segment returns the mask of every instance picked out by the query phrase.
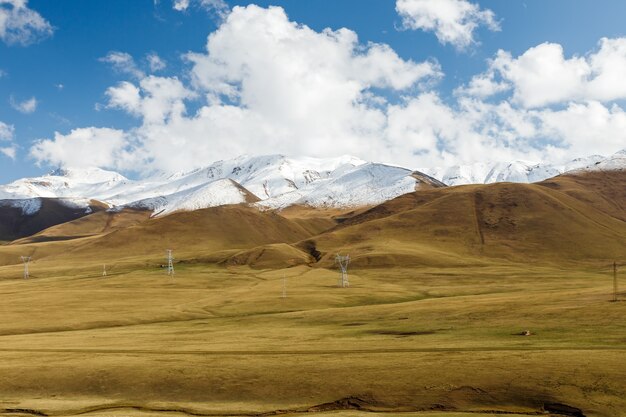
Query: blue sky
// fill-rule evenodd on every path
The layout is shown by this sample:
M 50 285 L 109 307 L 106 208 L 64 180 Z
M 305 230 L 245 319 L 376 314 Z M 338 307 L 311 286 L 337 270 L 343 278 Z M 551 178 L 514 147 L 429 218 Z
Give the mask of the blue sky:
M 400 0 L 226 1 L 191 0 L 176 9 L 176 0 L 65 0 L 61 2 L 30 0 L 23 6 L 49 26 L 30 27 L 32 37 L 24 42 L 0 36 L 0 120 L 9 131 L 0 143 L 8 151 L 0 155 L 0 183 L 43 173 L 58 165 L 90 164 L 138 175 L 151 171 L 187 169 L 241 153 L 255 154 L 280 152 L 324 157 L 343 152 L 417 168 L 430 164 L 470 163 L 493 151 L 494 159 L 518 158 L 563 160 L 586 153 L 611 153 L 625 147 L 621 109 L 626 95 L 618 85 L 613 95 L 601 82 L 603 75 L 626 59 L 620 43 L 625 34 L 626 1 L 511 0 L 486 1 L 445 0 L 471 6 L 479 13 L 490 12 L 497 31 L 478 15 L 469 46 L 439 40 L 436 29 L 413 26 L 430 0 L 404 0 L 413 15 L 401 14 Z M 312 84 L 285 84 L 286 92 L 259 97 L 262 86 L 250 87 L 255 82 L 288 80 L 303 69 L 268 74 L 255 66 L 264 60 L 247 61 L 246 25 L 237 25 L 237 18 L 250 24 L 267 18 L 269 5 L 283 8 L 293 38 L 306 25 L 312 33 L 292 50 L 281 48 L 282 42 L 271 39 L 259 46 L 265 56 L 276 54 L 286 62 L 305 61 L 312 73 L 320 71 L 339 87 L 358 84 L 356 96 L 317 95 L 303 100 L 304 125 L 314 119 L 304 132 L 301 116 L 288 114 L 290 91 L 308 92 Z M 367 55 L 372 43 L 389 46 L 380 60 L 357 64 L 372 67 L 373 79 L 362 79 L 358 68 L 345 72 L 346 65 L 353 65 L 351 56 L 331 63 L 334 73 L 326 72 L 323 55 L 335 49 L 314 51 L 326 28 L 337 31 L 345 27 L 358 36 L 359 43 L 347 49 L 353 56 Z M 172 93 L 157 106 L 185 106 L 183 111 L 165 108 L 167 115 L 157 121 L 146 118 L 146 106 L 127 102 L 111 88 L 136 86 L 143 101 L 155 93 L 141 86 L 143 79 L 177 81 Z M 585 60 L 587 73 L 545 95 L 554 83 L 536 78 L 580 64 L 584 73 Z M 554 48 L 544 48 L 524 61 L 520 58 L 529 50 L 545 43 L 562 47 L 564 61 L 539 70 L 534 79 L 523 72 L 559 55 Z M 503 85 L 496 93 L 459 93 L 480 75 L 492 85 Z M 337 108 L 337 128 L 317 129 L 321 125 L 335 126 L 334 114 L 317 117 L 317 103 L 342 103 Z M 584 138 L 580 129 L 568 131 L 569 120 L 603 120 Z M 234 75 L 221 73 L 211 64 L 208 69 L 185 55 L 192 52 L 206 63 L 216 56 Z M 218 30 L 224 33 L 220 44 L 207 53 L 207 37 Z M 128 54 L 133 64 L 112 65 L 111 53 Z M 156 54 L 167 66 L 151 72 L 148 55 Z M 0 10 L 15 10 L 18 0 L 0 0 Z M 408 64 L 431 63 L 430 70 L 406 68 Z M 500 49 L 509 55 L 492 65 Z M 406 83 L 396 86 L 393 78 L 410 77 Z M 230 95 L 223 91 L 224 82 L 236 90 Z M 605 66 L 593 59 L 610 55 Z M 450 130 L 448 124 L 458 124 L 458 131 Z M 198 112 L 206 108 L 204 121 Z

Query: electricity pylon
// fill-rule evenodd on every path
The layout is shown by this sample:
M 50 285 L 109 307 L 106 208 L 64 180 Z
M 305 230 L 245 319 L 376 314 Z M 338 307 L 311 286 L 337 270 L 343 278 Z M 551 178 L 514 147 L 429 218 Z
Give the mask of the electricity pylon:
M 24 265 L 24 272 L 23 277 L 24 279 L 28 279 L 29 277 L 29 270 L 28 265 L 32 258 L 29 256 L 21 256 L 21 260 L 23 261 Z
M 342 256 L 337 253 L 335 260 L 336 263 L 340 265 L 341 273 L 339 284 L 340 287 L 344 288 L 349 287 L 348 274 L 347 269 L 348 271 L 348 266 L 350 262 L 350 255 Z
M 173 261 L 172 250 L 170 249 L 167 250 L 168 263 L 167 272 L 168 276 L 174 276 L 174 270 Z

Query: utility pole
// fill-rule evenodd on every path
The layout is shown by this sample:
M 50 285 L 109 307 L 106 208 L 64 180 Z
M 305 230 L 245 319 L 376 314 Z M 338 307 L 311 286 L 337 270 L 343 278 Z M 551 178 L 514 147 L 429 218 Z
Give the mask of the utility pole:
M 350 262 L 350 255 L 344 256 L 340 256 L 342 255 L 337 254 L 335 260 L 336 263 L 339 264 L 341 270 L 341 274 L 339 282 L 339 286 L 343 288 L 349 287 L 348 274 L 347 270 Z
M 173 261 L 172 250 L 168 248 L 167 253 L 168 263 L 167 272 L 168 276 L 174 277 L 174 270 Z
M 31 257 L 29 256 L 21 256 L 21 260 L 23 261 L 24 265 L 24 272 L 23 277 L 24 279 L 28 279 L 29 277 L 29 270 L 28 266 L 30 261 L 31 261 Z
M 614 302 L 618 301 L 618 288 L 617 269 L 617 264 L 615 261 L 613 264 L 613 300 Z

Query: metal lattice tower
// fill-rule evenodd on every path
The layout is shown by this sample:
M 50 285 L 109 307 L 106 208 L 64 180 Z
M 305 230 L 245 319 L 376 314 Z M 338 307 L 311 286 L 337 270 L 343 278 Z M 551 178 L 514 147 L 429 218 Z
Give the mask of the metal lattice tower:
M 287 296 L 287 283 L 286 278 L 283 274 L 282 285 L 282 298 L 286 298 Z
M 348 271 L 348 266 L 350 262 L 350 255 L 342 256 L 337 253 L 335 260 L 336 263 L 339 264 L 341 270 L 341 274 L 339 282 L 339 286 L 343 288 L 349 287 L 348 274 L 347 269 Z
M 103 264 L 103 271 L 102 276 L 105 277 L 107 276 L 106 264 Z
M 24 279 L 28 279 L 29 277 L 29 270 L 28 265 L 32 258 L 29 256 L 21 256 L 21 260 L 23 261 L 24 265 L 24 272 L 23 277 Z
M 167 251 L 168 262 L 167 271 L 168 276 L 174 276 L 174 271 L 173 260 L 172 251 L 173 250 L 169 249 Z

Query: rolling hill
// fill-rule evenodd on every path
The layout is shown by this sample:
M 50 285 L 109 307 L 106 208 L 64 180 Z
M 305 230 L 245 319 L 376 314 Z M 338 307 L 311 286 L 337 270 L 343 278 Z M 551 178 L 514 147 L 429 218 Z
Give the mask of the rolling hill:
M 263 269 L 302 265 L 325 268 L 333 265 L 336 253 L 350 253 L 354 267 L 481 265 L 499 263 L 522 263 L 555 264 L 607 262 L 622 255 L 626 247 L 625 201 L 626 171 L 596 171 L 564 175 L 536 184 L 503 183 L 450 187 L 426 186 L 375 206 L 352 209 L 294 206 L 284 210 L 261 210 L 245 204 L 221 206 L 198 210 L 177 212 L 150 219 L 149 211 L 125 210 L 118 212 L 98 212 L 51 228 L 14 242 L 1 251 L 15 257 L 17 248 L 22 247 L 21 252 L 39 251 L 38 261 L 45 262 L 46 255 L 78 264 L 109 263 L 119 261 L 161 263 L 164 249 L 174 249 L 178 262 L 213 263 L 224 265 L 245 265 Z

